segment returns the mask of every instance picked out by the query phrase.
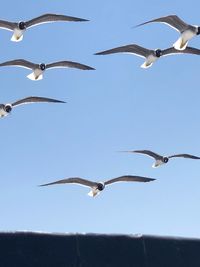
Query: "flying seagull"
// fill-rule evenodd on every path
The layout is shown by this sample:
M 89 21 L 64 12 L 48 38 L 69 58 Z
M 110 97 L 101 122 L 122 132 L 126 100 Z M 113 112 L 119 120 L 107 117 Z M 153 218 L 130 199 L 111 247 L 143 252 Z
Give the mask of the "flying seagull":
M 140 26 L 150 23 L 155 22 L 159 22 L 164 23 L 168 25 L 176 30 L 181 34 L 179 38 L 174 44 L 173 46 L 177 49 L 179 50 L 183 50 L 187 47 L 188 41 L 194 37 L 195 36 L 200 34 L 200 27 L 195 25 L 191 25 L 186 23 L 182 20 L 176 15 L 170 15 L 166 16 L 151 20 L 140 24 L 135 27 Z
M 13 108 L 23 104 L 28 104 L 41 102 L 54 103 L 66 103 L 66 102 L 54 99 L 43 97 L 31 96 L 15 101 L 14 103 L 0 104 L 0 118 L 7 116 L 11 112 Z
M 181 51 L 176 49 L 173 47 L 168 48 L 163 50 L 159 49 L 153 50 L 148 49 L 135 44 L 129 44 L 131 45 L 127 45 L 118 47 L 108 50 L 107 50 L 100 52 L 94 54 L 97 55 L 104 55 L 116 53 L 128 53 L 133 54 L 137 56 L 145 58 L 145 62 L 140 66 L 143 68 L 147 68 L 151 67 L 154 62 L 159 58 L 162 56 L 164 56 L 182 53 L 191 54 L 200 55 L 200 49 L 192 48 L 193 47 L 188 47 L 184 50 Z
M 107 185 L 117 182 L 147 182 L 154 181 L 155 179 L 144 177 L 139 176 L 125 175 L 127 176 L 122 176 L 115 178 L 102 182 L 95 182 L 81 178 L 77 177 L 72 178 L 68 178 L 45 184 L 39 185 L 42 186 L 46 186 L 58 184 L 72 183 L 84 186 L 91 188 L 91 190 L 88 194 L 89 196 L 94 197 L 98 195 Z
M 81 64 L 76 62 L 68 61 L 60 61 L 47 64 L 43 63 L 36 64 L 26 60 L 22 59 L 18 59 L 14 60 L 8 61 L 1 63 L 0 62 L 0 67 L 7 66 L 13 66 L 20 67 L 28 69 L 31 69 L 33 72 L 26 77 L 32 80 L 41 80 L 43 77 L 43 72 L 48 69 L 55 68 L 74 68 L 84 70 L 95 70 L 95 69 L 89 66 Z
M 26 30 L 31 27 L 39 25 L 39 24 L 48 23 L 59 21 L 63 21 L 66 22 L 70 21 L 75 22 L 81 22 L 88 21 L 88 20 L 76 17 L 66 16 L 67 15 L 49 14 L 44 14 L 40 16 L 39 16 L 28 21 L 21 21 L 17 23 L 15 22 L 11 22 L 3 20 L 0 20 L 0 28 L 11 31 L 13 31 L 13 35 L 12 36 L 11 41 L 18 42 L 22 40 L 23 39 L 23 35 Z
M 167 163 L 171 157 L 172 158 L 179 157 L 191 159 L 200 159 L 200 157 L 194 156 L 195 155 L 185 154 L 177 154 L 169 156 L 163 156 L 156 153 L 152 151 L 148 150 L 134 150 L 132 151 L 123 151 L 121 152 L 138 153 L 143 154 L 153 158 L 155 159 L 155 163 L 151 166 L 154 168 L 155 168 Z

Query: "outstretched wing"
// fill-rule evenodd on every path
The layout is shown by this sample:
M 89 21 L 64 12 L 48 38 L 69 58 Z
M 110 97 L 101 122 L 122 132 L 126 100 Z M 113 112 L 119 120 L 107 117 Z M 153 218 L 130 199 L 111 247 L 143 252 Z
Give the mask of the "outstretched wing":
M 27 97 L 19 100 L 13 103 L 12 102 L 12 106 L 17 106 L 23 104 L 27 104 L 40 102 L 44 102 L 59 103 L 66 103 L 66 102 L 54 99 L 44 97 L 30 96 L 31 97 Z
M 165 56 L 172 54 L 189 54 L 200 55 L 200 49 L 195 48 L 191 47 L 187 47 L 183 50 L 178 50 L 173 47 L 171 47 L 162 51 L 162 55 Z
M 76 17 L 69 16 L 56 14 L 44 14 L 42 15 L 37 17 L 30 20 L 26 22 L 27 28 L 31 28 L 30 27 L 45 23 L 47 23 L 59 21 L 64 21 L 68 22 L 69 21 L 74 22 L 78 22 L 89 21 L 86 19 L 84 19 Z
M 97 55 L 105 55 L 115 53 L 131 53 L 141 57 L 145 58 L 153 52 L 153 50 L 150 50 L 135 44 L 129 44 L 131 45 L 127 45 L 118 47 L 108 50 L 107 50 L 100 52 L 94 54 Z
M 95 69 L 91 67 L 80 63 L 69 61 L 58 61 L 60 62 L 49 63 L 51 64 L 46 64 L 46 69 L 55 68 L 75 68 L 83 70 L 95 70 Z
M 135 151 L 131 151 L 129 152 L 144 154 L 153 158 L 156 160 L 158 160 L 162 158 L 162 156 L 152 151 L 148 150 L 133 150 Z
M 7 66 L 13 66 L 26 68 L 30 69 L 34 69 L 39 65 L 34 63 L 33 63 L 29 61 L 22 59 L 17 59 L 15 60 L 8 61 L 1 63 L 0 62 L 0 67 Z
M 194 159 L 200 159 L 200 157 L 188 154 L 175 154 L 177 155 L 172 155 L 167 158 L 169 158 L 180 157 Z
M 105 185 L 108 185 L 112 183 L 119 182 L 148 182 L 156 180 L 152 178 L 150 178 L 139 176 L 125 175 L 127 176 L 122 176 L 115 178 L 109 180 L 105 182 Z
M 49 183 L 40 185 L 41 186 L 45 186 L 59 184 L 67 184 L 72 183 L 81 185 L 89 187 L 93 187 L 97 185 L 97 183 L 96 182 L 92 182 L 92 181 L 77 177 L 72 177 L 74 178 L 68 178 L 64 179 Z
M 140 26 L 154 22 L 159 22 L 164 23 L 168 25 L 178 31 L 181 32 L 182 32 L 189 28 L 188 27 L 192 26 L 186 23 L 182 20 L 176 15 L 169 15 L 167 16 L 166 16 L 151 20 L 140 24 L 136 26 L 136 27 Z
M 0 28 L 11 31 L 15 30 L 13 29 L 17 27 L 17 23 L 7 21 L 3 20 L 0 20 Z

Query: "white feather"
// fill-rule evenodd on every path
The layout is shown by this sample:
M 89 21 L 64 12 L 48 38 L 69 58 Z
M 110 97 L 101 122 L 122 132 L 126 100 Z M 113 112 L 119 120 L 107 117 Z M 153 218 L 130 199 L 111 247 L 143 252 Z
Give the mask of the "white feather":
M 20 30 L 16 28 L 15 27 L 13 34 L 11 38 L 11 41 L 16 42 L 22 41 L 23 37 L 24 30 Z
M 97 196 L 100 192 L 97 188 L 93 188 L 88 194 L 88 196 L 93 197 Z
M 180 37 L 174 44 L 175 45 L 173 45 L 175 49 L 180 50 L 184 50 L 187 46 L 189 40 L 193 38 L 196 34 L 196 33 L 190 30 L 187 30 L 183 32 Z
M 0 116 L 1 118 L 7 116 L 8 114 L 4 109 L 0 109 Z
M 35 81 L 44 79 L 43 78 L 43 77 L 42 73 L 38 75 L 35 74 L 35 72 L 30 73 L 32 74 L 27 75 L 27 79 L 28 77 L 29 79 Z
M 151 67 L 154 62 L 158 59 L 157 57 L 151 54 L 152 55 L 149 55 L 146 59 L 146 60 L 141 66 L 141 68 L 147 68 Z
M 161 160 L 156 160 L 156 162 L 151 166 L 154 168 L 156 168 L 164 164 L 165 163 Z

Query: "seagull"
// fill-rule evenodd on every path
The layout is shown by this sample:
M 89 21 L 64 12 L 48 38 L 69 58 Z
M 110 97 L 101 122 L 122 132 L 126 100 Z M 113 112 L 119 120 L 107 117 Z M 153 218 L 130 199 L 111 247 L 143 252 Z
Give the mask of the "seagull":
M 91 188 L 91 190 L 88 194 L 89 196 L 94 197 L 98 195 L 102 190 L 104 190 L 107 185 L 117 182 L 148 182 L 156 180 L 152 178 L 143 177 L 139 176 L 125 175 L 127 176 L 122 176 L 115 178 L 102 182 L 96 182 L 92 181 L 77 177 L 69 178 L 64 179 L 49 183 L 40 185 L 41 186 L 47 186 L 51 185 L 58 184 L 72 183 Z
M 162 56 L 164 56 L 182 53 L 191 54 L 200 55 L 200 49 L 192 48 L 193 47 L 188 47 L 184 50 L 180 51 L 181 50 L 177 50 L 173 47 L 168 48 L 163 50 L 159 49 L 153 50 L 148 49 L 135 44 L 130 44 L 128 45 L 122 46 L 96 53 L 94 54 L 97 55 L 104 55 L 116 53 L 128 53 L 133 54 L 137 56 L 142 57 L 146 59 L 144 63 L 141 66 L 141 68 L 147 68 L 151 67 L 154 62 L 159 58 Z
M 18 100 L 15 102 L 14 103 L 0 104 L 0 118 L 4 117 L 11 113 L 12 109 L 17 106 L 24 104 L 28 104 L 40 102 L 59 103 L 66 103 L 66 102 L 54 99 L 43 97 L 31 96 L 29 97 L 28 97 Z
M 95 69 L 86 65 L 81 64 L 76 62 L 68 61 L 60 61 L 47 64 L 43 63 L 36 64 L 26 60 L 22 59 L 18 59 L 14 60 L 8 61 L 1 63 L 0 62 L 0 67 L 7 66 L 13 66 L 20 67 L 28 69 L 31 69 L 33 72 L 26 77 L 32 80 L 39 80 L 43 79 L 43 72 L 48 69 L 55 68 L 74 68 L 84 70 L 95 70 Z
M 179 157 L 191 159 L 200 159 L 200 157 L 194 156 L 195 155 L 185 154 L 177 154 L 169 156 L 163 156 L 156 153 L 152 151 L 148 150 L 135 150 L 131 151 L 120 151 L 123 152 L 134 153 L 138 153 L 143 154 L 155 159 L 155 163 L 151 166 L 154 168 L 156 168 L 164 164 L 168 163 L 169 159 L 172 158 Z
M 13 31 L 13 35 L 12 36 L 11 41 L 18 42 L 22 40 L 23 39 L 23 35 L 26 30 L 31 27 L 39 25 L 39 24 L 48 23 L 59 21 L 63 21 L 67 22 L 69 21 L 76 22 L 80 22 L 89 21 L 89 20 L 76 17 L 66 16 L 67 15 L 49 14 L 44 14 L 40 16 L 39 16 L 28 21 L 21 21 L 17 23 L 15 22 L 11 22 L 3 20 L 0 20 L 0 28 L 11 31 Z
M 174 44 L 173 46 L 177 49 L 179 50 L 183 50 L 187 47 L 188 41 L 194 37 L 195 36 L 200 34 L 200 27 L 195 25 L 191 25 L 186 23 L 182 20 L 176 15 L 169 15 L 167 16 L 166 16 L 151 20 L 140 24 L 136 26 L 136 27 L 144 25 L 150 23 L 155 22 L 159 22 L 164 23 L 168 25 L 176 30 L 181 34 L 179 38 Z

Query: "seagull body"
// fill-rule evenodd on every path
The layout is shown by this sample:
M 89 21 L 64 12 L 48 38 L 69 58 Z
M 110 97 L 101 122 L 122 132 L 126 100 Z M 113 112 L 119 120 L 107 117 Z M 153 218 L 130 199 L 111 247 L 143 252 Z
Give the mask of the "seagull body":
M 191 159 L 200 159 L 200 157 L 195 156 L 190 154 L 177 154 L 169 156 L 163 156 L 156 153 L 152 151 L 148 150 L 134 150 L 132 151 L 123 151 L 121 152 L 136 153 L 143 154 L 155 159 L 155 161 L 153 165 L 151 166 L 154 168 L 156 168 L 164 164 L 168 163 L 169 159 L 172 158 L 179 157 Z
M 158 22 L 166 24 L 176 30 L 180 33 L 180 35 L 179 39 L 175 42 L 173 46 L 178 50 L 182 50 L 186 49 L 189 40 L 190 40 L 195 36 L 199 35 L 200 33 L 200 27 L 195 25 L 191 25 L 186 23 L 182 20 L 176 15 L 168 15 L 170 16 L 166 16 L 151 20 L 138 25 L 136 26 L 141 26 L 146 24 L 154 22 Z
M 22 40 L 24 32 L 31 27 L 36 26 L 40 24 L 49 23 L 59 21 L 68 22 L 70 21 L 75 22 L 79 22 L 88 21 L 88 20 L 80 18 L 63 15 L 53 14 L 44 14 L 40 16 L 32 19 L 28 21 L 20 21 L 19 23 L 6 21 L 4 20 L 0 20 L 0 28 L 5 29 L 11 31 L 13 31 L 13 35 L 12 36 L 11 41 L 18 42 Z
M 72 183 L 88 187 L 92 190 L 87 194 L 92 197 L 93 197 L 97 196 L 100 192 L 104 190 L 107 185 L 117 182 L 147 182 L 154 181 L 155 179 L 139 176 L 125 175 L 127 176 L 122 176 L 115 178 L 102 182 L 96 182 L 77 177 L 69 178 L 64 179 L 49 183 L 40 185 L 41 186 L 48 186 L 50 185 Z
M 54 99 L 44 97 L 30 96 L 32 97 L 28 97 L 15 101 L 14 103 L 0 104 L 0 118 L 4 117 L 11 113 L 12 109 L 17 106 L 24 104 L 36 103 L 40 102 L 59 103 L 64 103 L 66 102 Z
M 192 48 L 193 47 L 188 47 L 184 50 L 181 51 L 176 49 L 173 47 L 162 50 L 160 49 L 153 50 L 145 48 L 135 44 L 132 44 L 128 45 L 122 46 L 107 50 L 100 52 L 94 54 L 97 55 L 104 55 L 116 53 L 127 53 L 132 54 L 145 58 L 145 62 L 140 66 L 143 68 L 147 68 L 151 67 L 153 63 L 159 59 L 160 57 L 170 55 L 183 53 L 187 54 L 191 54 L 200 55 L 200 49 Z
M 88 66 L 80 63 L 69 61 L 60 61 L 47 64 L 43 63 L 38 64 L 22 59 L 18 59 L 14 60 L 8 61 L 1 63 L 0 62 L 0 67 L 8 66 L 23 67 L 21 68 L 31 69 L 33 72 L 26 77 L 34 81 L 43 79 L 43 74 L 45 70 L 53 68 L 74 68 L 84 70 L 94 70 L 94 68 Z

